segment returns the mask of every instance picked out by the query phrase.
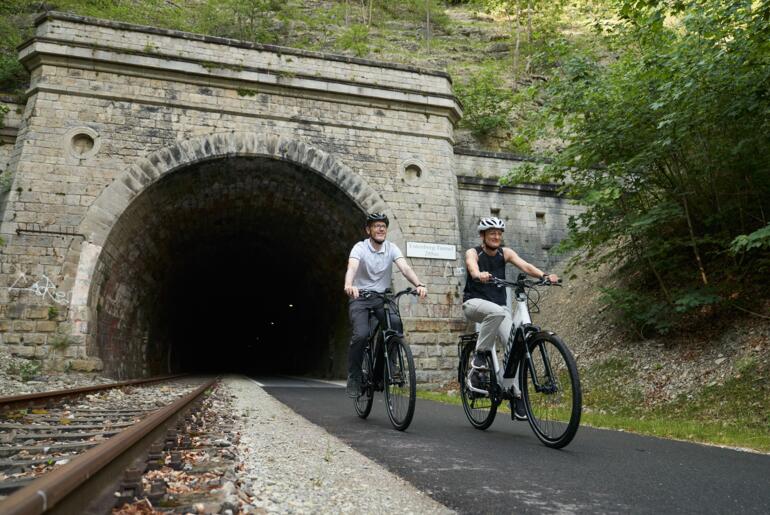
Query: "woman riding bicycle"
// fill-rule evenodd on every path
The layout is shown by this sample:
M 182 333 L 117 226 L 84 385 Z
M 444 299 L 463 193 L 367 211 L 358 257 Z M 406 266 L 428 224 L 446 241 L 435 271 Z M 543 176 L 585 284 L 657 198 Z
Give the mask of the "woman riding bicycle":
M 369 308 L 375 308 L 378 317 L 384 317 L 382 307 L 383 300 L 378 297 L 363 298 L 359 296 L 359 290 L 363 289 L 382 293 L 390 286 L 393 262 L 405 277 L 416 287 L 420 298 L 424 299 L 427 294 L 427 289 L 409 265 L 398 247 L 385 239 L 390 219 L 383 213 L 372 213 L 367 216 L 365 228 L 368 238 L 357 243 L 351 251 L 345 276 L 344 290 L 349 297 L 349 315 L 352 328 L 352 335 L 348 355 L 347 396 L 354 398 L 359 396 L 361 389 L 361 366 L 364 348 L 369 334 Z
M 506 307 L 506 290 L 489 282 L 493 276 L 505 280 L 505 264 L 511 263 L 530 276 L 538 278 L 548 278 L 553 284 L 558 281 L 558 275 L 545 273 L 519 256 L 514 250 L 502 246 L 502 238 L 506 223 L 497 217 L 486 217 L 479 220 L 478 229 L 482 244 L 465 252 L 466 278 L 462 307 L 465 317 L 469 320 L 480 324 L 475 356 L 472 363 L 475 374 L 487 373 L 485 353 L 494 350 L 497 337 L 504 343 L 510 333 L 512 322 L 511 313 Z M 518 370 L 513 382 L 517 401 L 514 404 L 515 417 L 520 420 L 527 420 L 523 405 L 519 400 L 522 394 L 518 390 Z

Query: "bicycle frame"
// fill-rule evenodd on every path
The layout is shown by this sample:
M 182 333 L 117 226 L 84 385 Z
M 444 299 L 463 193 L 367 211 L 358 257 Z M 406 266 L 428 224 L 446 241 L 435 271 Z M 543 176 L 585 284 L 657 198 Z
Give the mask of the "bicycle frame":
M 514 385 L 514 379 L 519 368 L 522 363 L 530 363 L 531 359 L 529 349 L 526 343 L 531 334 L 541 331 L 539 327 L 532 324 L 530 313 L 527 304 L 527 297 L 523 286 L 517 286 L 514 293 L 514 303 L 515 309 L 512 309 L 512 324 L 503 355 L 502 368 L 498 359 L 495 344 L 491 351 L 491 357 L 497 382 L 502 388 L 502 398 L 510 398 L 512 389 L 518 389 L 519 385 Z M 472 368 L 465 379 L 466 385 L 469 390 L 478 394 L 489 395 L 488 391 L 473 387 L 470 380 Z M 534 375 L 533 367 L 529 366 L 530 372 Z M 497 403 L 502 399 L 495 399 Z
M 390 368 L 391 364 L 388 358 L 388 344 L 393 337 L 404 337 L 403 333 L 393 328 L 390 316 L 393 311 L 400 320 L 400 312 L 397 306 L 397 299 L 403 294 L 413 292 L 409 289 L 395 295 L 391 298 L 387 296 L 390 290 L 386 290 L 385 294 L 381 294 L 374 292 L 369 292 L 370 295 L 375 295 L 383 299 L 383 305 L 385 329 L 381 327 L 382 323 L 376 316 L 376 308 L 368 308 L 370 325 L 370 329 L 367 346 L 372 350 L 371 357 L 370 369 L 373 373 L 378 371 L 379 359 L 381 355 L 384 359 L 384 366 L 388 366 L 388 377 L 392 377 Z M 382 332 L 383 338 L 376 338 Z M 379 374 L 373 374 L 373 378 L 379 376 Z M 380 349 L 380 342 L 382 342 L 382 349 Z M 403 366 L 403 362 L 398 364 Z M 373 319 L 376 323 L 372 324 Z

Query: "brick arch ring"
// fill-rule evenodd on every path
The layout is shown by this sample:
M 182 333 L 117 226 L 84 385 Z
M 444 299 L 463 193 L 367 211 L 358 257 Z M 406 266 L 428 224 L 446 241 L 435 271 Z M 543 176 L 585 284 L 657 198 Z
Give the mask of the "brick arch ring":
M 266 134 L 234 132 L 207 135 L 178 142 L 170 146 L 157 150 L 129 165 L 100 195 L 91 205 L 79 227 L 79 232 L 86 237 L 80 249 L 72 249 L 68 260 L 71 274 L 64 273 L 66 283 L 72 282 L 72 307 L 85 307 L 88 303 L 90 281 L 100 252 L 117 220 L 133 200 L 162 177 L 197 163 L 224 158 L 260 156 L 292 163 L 321 176 L 339 188 L 364 212 L 380 212 L 393 213 L 379 193 L 349 167 L 330 154 L 297 139 L 278 134 Z M 401 248 L 405 249 L 403 234 L 395 217 L 391 216 L 391 221 L 388 238 Z

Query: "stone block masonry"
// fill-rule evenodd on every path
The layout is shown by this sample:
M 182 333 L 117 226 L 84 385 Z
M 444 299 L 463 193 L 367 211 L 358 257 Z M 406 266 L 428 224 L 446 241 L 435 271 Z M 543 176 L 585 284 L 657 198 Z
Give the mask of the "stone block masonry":
M 344 374 L 348 333 L 342 282 L 348 250 L 361 235 L 363 213 L 383 210 L 392 218 L 389 237 L 405 251 L 407 241 L 456 246 L 454 261 L 410 257 L 410 264 L 431 290 L 427 302 L 402 305 L 408 339 L 412 342 L 421 382 L 437 384 L 453 378 L 457 336 L 467 328 L 460 312 L 462 251 L 474 240 L 469 232 L 474 218 L 498 208 L 518 227 L 516 245 L 525 256 L 550 260 L 546 249 L 563 235 L 565 220 L 574 209 L 547 188 L 500 189 L 471 179 L 473 168 L 500 170 L 517 162 L 507 157 L 463 154 L 454 151 L 454 126 L 462 115 L 447 73 L 359 59 L 248 43 L 50 12 L 37 20 L 35 36 L 21 47 L 20 59 L 32 74 L 24 106 L 15 106 L 0 145 L 0 160 L 12 180 L 4 199 L 0 235 L 5 242 L 0 259 L 0 344 L 15 354 L 44 360 L 48 365 L 100 369 L 116 377 L 147 375 L 185 366 L 189 354 L 172 325 L 198 307 L 191 304 L 180 313 L 173 307 L 196 296 L 179 294 L 180 284 L 210 282 L 224 274 L 258 278 L 268 264 L 248 266 L 269 250 L 282 248 L 282 256 L 305 256 L 306 282 L 317 312 L 304 312 L 320 330 L 313 341 L 302 343 L 306 372 Z M 201 311 L 195 323 L 230 331 L 252 311 L 234 304 L 217 316 L 233 315 L 227 322 L 215 322 L 210 311 Z M 201 360 L 221 353 L 213 341 L 245 338 L 256 329 L 258 319 L 236 337 L 208 334 L 208 347 L 194 347 Z M 407 286 L 404 278 L 395 273 L 394 287 Z M 186 343 L 197 338 L 192 329 Z

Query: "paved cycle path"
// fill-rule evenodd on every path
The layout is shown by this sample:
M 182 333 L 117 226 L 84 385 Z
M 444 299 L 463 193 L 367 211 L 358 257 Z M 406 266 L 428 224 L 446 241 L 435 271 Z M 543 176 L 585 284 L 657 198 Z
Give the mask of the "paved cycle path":
M 378 394 L 368 420 L 359 419 L 342 388 L 311 388 L 270 387 L 266 382 L 265 390 L 306 418 L 327 430 L 354 448 L 410 482 L 443 504 L 462 513 L 770 513 L 770 456 L 700 445 L 640 436 L 622 432 L 581 427 L 572 443 L 563 450 L 549 449 L 539 443 L 526 422 L 512 422 L 508 414 L 501 413 L 487 431 L 474 430 L 467 421 L 461 407 L 417 399 L 414 421 L 404 433 L 393 430 L 386 415 L 382 394 Z

